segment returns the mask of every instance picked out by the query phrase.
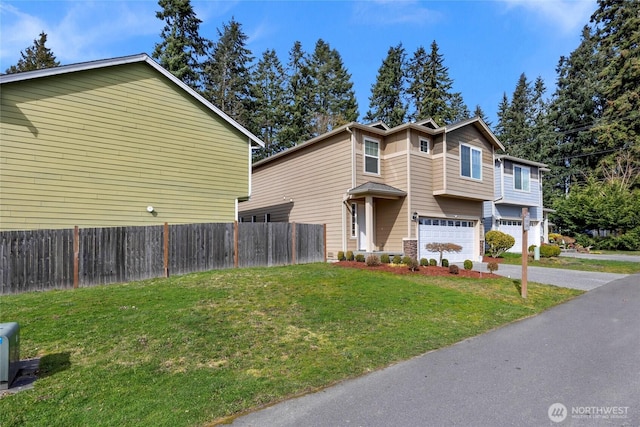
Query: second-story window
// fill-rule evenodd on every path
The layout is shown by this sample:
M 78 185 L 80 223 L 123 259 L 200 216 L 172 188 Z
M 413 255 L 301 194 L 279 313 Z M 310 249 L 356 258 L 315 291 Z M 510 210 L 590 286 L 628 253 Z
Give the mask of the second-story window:
M 365 140 L 365 151 L 364 155 L 365 159 L 365 172 L 370 173 L 379 174 L 379 143 L 375 141 L 369 140 Z
M 460 144 L 460 151 L 461 173 L 462 176 L 480 180 L 482 179 L 482 152 L 480 149 L 464 144 Z
M 425 153 L 429 153 L 429 140 L 424 139 L 420 139 L 420 151 Z
M 529 192 L 530 190 L 529 182 L 530 172 L 529 168 L 514 165 L 514 189 L 522 191 Z

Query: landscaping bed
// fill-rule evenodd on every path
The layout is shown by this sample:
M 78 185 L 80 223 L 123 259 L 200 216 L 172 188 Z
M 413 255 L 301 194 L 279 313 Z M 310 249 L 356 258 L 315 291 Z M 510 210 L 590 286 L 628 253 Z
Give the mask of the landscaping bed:
M 453 277 L 457 275 L 450 273 L 450 272 L 448 267 L 433 266 L 421 266 L 415 271 L 410 270 L 406 265 L 400 264 L 383 264 L 376 266 L 367 266 L 366 262 L 350 261 L 341 261 L 334 264 L 335 265 L 341 267 L 362 269 L 374 271 L 381 271 L 404 275 L 448 276 Z M 472 270 L 466 270 L 462 268 L 459 268 L 457 276 L 461 277 L 482 279 L 491 278 L 498 278 L 498 275 L 487 272 Z

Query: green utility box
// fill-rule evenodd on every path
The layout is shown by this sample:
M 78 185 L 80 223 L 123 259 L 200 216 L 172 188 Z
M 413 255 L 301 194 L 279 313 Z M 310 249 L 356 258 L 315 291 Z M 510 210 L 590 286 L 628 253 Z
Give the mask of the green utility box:
M 8 389 L 18 373 L 20 361 L 19 350 L 19 324 L 15 322 L 0 323 L 0 390 Z

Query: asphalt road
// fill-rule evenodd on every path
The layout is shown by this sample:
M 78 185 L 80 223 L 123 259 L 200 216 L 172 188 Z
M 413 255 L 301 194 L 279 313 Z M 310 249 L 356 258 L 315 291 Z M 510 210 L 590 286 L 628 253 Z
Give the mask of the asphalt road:
M 640 426 L 640 273 L 622 278 L 590 291 L 575 299 L 532 317 L 356 379 L 237 418 L 232 425 L 237 426 L 532 426 L 599 426 L 603 425 Z

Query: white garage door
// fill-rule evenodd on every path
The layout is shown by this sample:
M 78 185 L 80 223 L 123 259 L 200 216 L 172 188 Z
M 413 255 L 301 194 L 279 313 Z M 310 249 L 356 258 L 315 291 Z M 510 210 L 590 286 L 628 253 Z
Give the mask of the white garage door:
M 475 235 L 475 221 L 453 220 L 446 220 L 430 218 L 420 218 L 419 233 L 419 258 L 429 258 L 439 259 L 439 252 L 428 252 L 425 247 L 427 243 L 454 243 L 462 247 L 462 251 L 458 253 L 444 253 L 443 258 L 449 259 L 449 262 L 462 262 L 467 259 L 474 261 Z
M 517 253 L 522 253 L 522 220 L 498 220 L 498 226 L 497 230 L 510 235 L 514 237 L 516 243 L 506 252 Z M 528 233 L 528 246 L 535 244 L 539 245 L 539 233 L 535 232 L 540 223 L 531 221 L 530 229 Z

